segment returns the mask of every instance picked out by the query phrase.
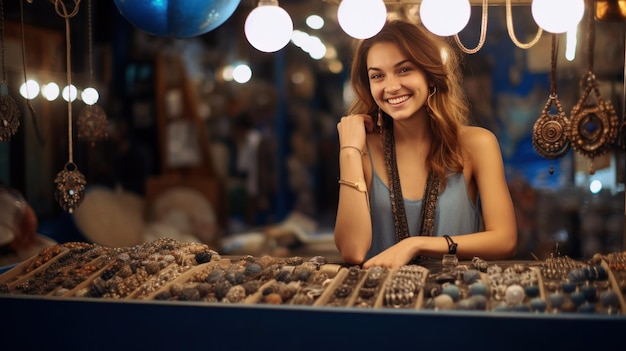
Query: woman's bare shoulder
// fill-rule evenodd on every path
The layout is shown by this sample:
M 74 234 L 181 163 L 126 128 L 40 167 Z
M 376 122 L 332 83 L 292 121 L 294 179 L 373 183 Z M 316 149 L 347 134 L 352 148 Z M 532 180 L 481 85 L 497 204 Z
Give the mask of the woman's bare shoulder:
M 463 126 L 460 132 L 459 136 L 459 140 L 463 148 L 469 151 L 479 151 L 484 148 L 490 148 L 498 145 L 498 141 L 494 133 L 486 128 L 475 126 Z

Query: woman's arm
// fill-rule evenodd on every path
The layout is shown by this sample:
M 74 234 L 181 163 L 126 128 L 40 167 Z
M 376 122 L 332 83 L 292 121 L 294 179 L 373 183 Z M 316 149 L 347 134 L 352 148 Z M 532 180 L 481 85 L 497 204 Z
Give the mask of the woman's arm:
M 370 247 L 372 231 L 369 207 L 369 183 L 366 179 L 363 164 L 365 155 L 361 152 L 365 149 L 366 127 L 369 131 L 374 127 L 370 116 L 362 115 L 352 115 L 347 117 L 343 117 L 337 125 L 340 143 L 339 158 L 340 177 L 338 206 L 334 234 L 334 238 L 336 246 L 340 252 L 343 260 L 347 263 L 358 264 L 362 263 Z
M 462 135 L 461 140 L 462 147 L 467 151 L 472 178 L 476 185 L 481 201 L 482 213 L 485 227 L 483 232 L 471 235 L 462 235 L 454 238 L 459 244 L 458 256 L 466 258 L 478 256 L 484 259 L 498 259 L 509 258 L 515 254 L 517 247 L 517 228 L 512 200 L 506 180 L 503 161 L 498 141 L 493 133 L 484 128 L 474 127 L 467 127 Z

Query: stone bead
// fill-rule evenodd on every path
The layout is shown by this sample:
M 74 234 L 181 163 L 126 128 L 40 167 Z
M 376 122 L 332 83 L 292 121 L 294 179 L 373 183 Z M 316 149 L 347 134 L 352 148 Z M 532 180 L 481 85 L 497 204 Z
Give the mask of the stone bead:
M 553 308 L 559 308 L 563 305 L 565 298 L 565 296 L 563 294 L 559 293 L 552 293 L 550 294 L 549 295 L 549 299 L 550 303 Z
M 506 303 L 502 302 L 494 306 L 492 310 L 495 312 L 507 312 L 511 311 L 511 309 Z
M 532 311 L 543 312 L 547 309 L 547 304 L 545 300 L 541 298 L 537 297 L 536 297 L 532 299 L 531 298 L 530 305 Z
M 597 290 L 595 286 L 590 284 L 585 284 L 581 286 L 581 292 L 584 294 L 586 301 L 590 302 L 594 302 L 596 299 L 597 294 Z
M 607 291 L 603 291 L 600 295 L 600 300 L 603 306 L 608 307 L 618 307 L 620 303 L 618 295 L 613 291 L 611 290 L 605 290 Z
M 570 300 L 575 304 L 578 306 L 585 302 L 585 294 L 581 291 L 576 291 L 570 294 Z
M 505 292 L 505 301 L 510 304 L 517 305 L 515 304 L 519 304 L 524 301 L 525 294 L 524 289 L 519 285 L 515 284 L 508 287 L 507 288 Z
M 442 296 L 444 294 L 450 296 L 453 300 L 454 301 L 458 301 L 460 296 L 460 292 L 459 288 L 456 285 L 450 284 L 443 286 L 442 292 Z
M 446 294 L 442 294 L 434 298 L 434 302 L 436 310 L 437 309 L 446 310 L 450 310 L 454 308 L 454 303 L 453 298 Z
M 574 282 L 568 281 L 565 281 L 561 282 L 561 288 L 564 293 L 571 293 L 575 291 L 576 289 L 576 285 Z
M 480 279 L 480 272 L 477 270 L 473 269 L 469 269 L 463 273 L 463 282 L 468 285 L 472 284 L 476 282 Z
M 594 267 L 597 271 L 597 280 L 604 280 L 608 279 L 608 274 L 606 270 L 603 266 L 599 265 L 598 265 Z
M 531 297 L 529 298 L 534 298 L 538 296 L 540 292 L 539 287 L 538 285 L 529 285 L 524 288 L 526 296 Z
M 483 295 L 474 295 L 469 298 L 472 302 L 473 303 L 476 310 L 486 310 L 487 304 L 487 298 Z
M 572 269 L 568 274 L 568 279 L 573 282 L 579 282 L 577 283 L 583 282 L 587 279 L 583 270 L 581 269 Z
M 475 309 L 475 305 L 473 301 L 472 301 L 468 298 L 469 299 L 464 299 L 459 301 L 457 304 L 456 309 L 459 310 L 473 310 Z
M 469 291 L 471 296 L 485 296 L 487 293 L 487 287 L 484 283 L 480 282 L 475 282 L 469 286 Z

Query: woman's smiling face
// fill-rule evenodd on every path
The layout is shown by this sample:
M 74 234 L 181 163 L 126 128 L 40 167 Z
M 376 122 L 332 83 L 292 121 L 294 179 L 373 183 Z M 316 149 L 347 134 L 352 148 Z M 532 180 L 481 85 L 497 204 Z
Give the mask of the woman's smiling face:
M 367 67 L 371 93 L 378 106 L 395 120 L 406 119 L 411 117 L 424 107 L 429 91 L 429 83 L 423 70 L 410 61 L 408 57 L 402 53 L 395 44 L 388 42 L 381 42 L 373 45 L 367 55 Z

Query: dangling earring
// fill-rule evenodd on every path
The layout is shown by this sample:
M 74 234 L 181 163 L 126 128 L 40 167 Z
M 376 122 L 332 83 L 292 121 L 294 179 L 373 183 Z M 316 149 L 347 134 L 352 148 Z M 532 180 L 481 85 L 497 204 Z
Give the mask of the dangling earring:
M 426 109 L 428 116 L 432 118 L 432 110 L 430 106 L 431 105 L 430 101 L 431 97 L 435 95 L 436 91 L 437 91 L 436 86 L 431 86 L 432 89 L 428 89 L 431 90 L 427 98 L 426 103 Z
M 432 89 L 429 89 L 430 91 L 426 101 L 428 106 L 430 106 L 430 99 L 435 95 L 437 91 L 436 86 L 431 86 Z
M 382 133 L 383 131 L 383 118 L 382 111 L 379 106 L 377 116 L 377 125 L 379 129 L 379 133 Z

